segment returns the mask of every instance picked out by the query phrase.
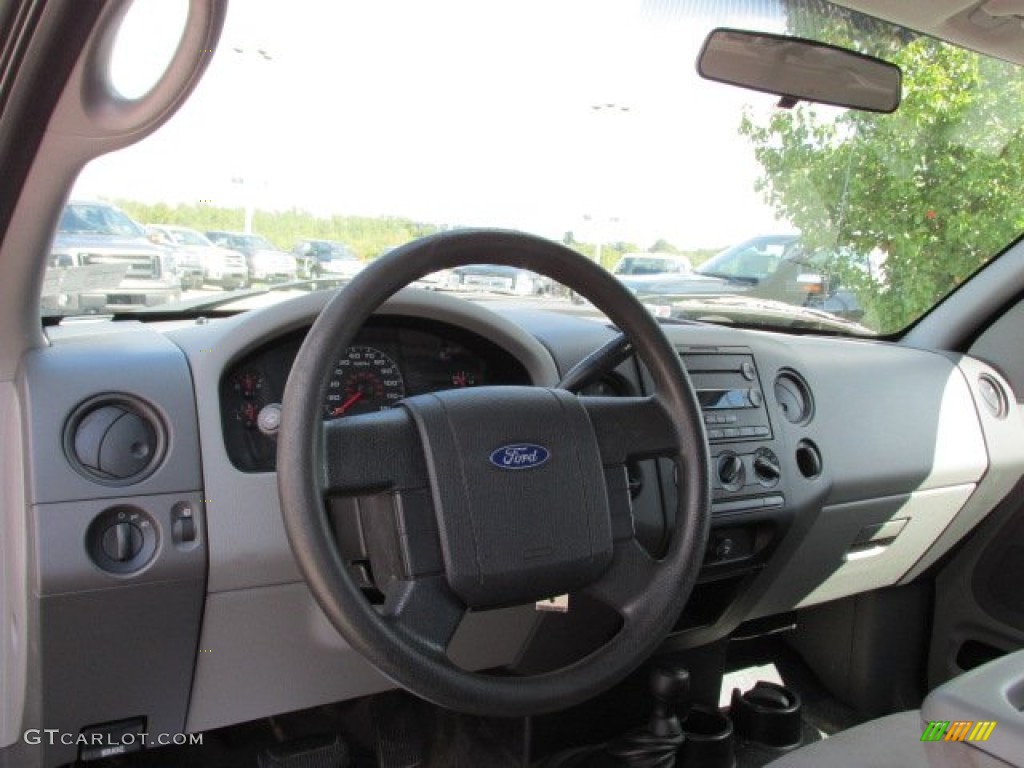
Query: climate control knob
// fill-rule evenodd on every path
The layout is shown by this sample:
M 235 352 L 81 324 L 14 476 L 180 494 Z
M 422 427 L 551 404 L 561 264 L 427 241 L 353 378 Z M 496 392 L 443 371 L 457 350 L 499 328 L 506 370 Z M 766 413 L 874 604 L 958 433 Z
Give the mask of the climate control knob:
M 718 458 L 717 467 L 717 472 L 718 478 L 723 487 L 729 490 L 738 490 L 744 483 L 745 470 L 743 462 L 741 457 L 731 452 L 725 452 Z
M 760 448 L 755 454 L 753 460 L 753 471 L 756 478 L 760 484 L 766 487 L 773 487 L 778 483 L 781 476 L 781 467 L 778 458 L 770 449 L 764 448 Z

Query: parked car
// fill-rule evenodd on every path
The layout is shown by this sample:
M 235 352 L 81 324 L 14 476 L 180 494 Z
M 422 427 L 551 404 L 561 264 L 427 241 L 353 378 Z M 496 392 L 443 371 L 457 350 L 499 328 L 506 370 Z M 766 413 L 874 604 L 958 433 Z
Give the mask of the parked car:
M 692 275 L 646 280 L 629 285 L 639 297 L 646 301 L 658 301 L 663 304 L 670 298 L 746 295 L 750 297 L 821 310 L 847 320 L 860 320 L 864 315 L 864 307 L 855 292 L 843 287 L 836 271 L 836 259 L 843 259 L 848 263 L 867 263 L 844 250 L 838 255 L 823 249 L 811 250 L 805 248 L 797 234 L 757 236 L 727 248 L 696 268 Z M 693 304 L 680 303 L 678 316 L 690 317 L 685 308 Z
M 488 291 L 519 296 L 529 296 L 550 294 L 556 291 L 556 284 L 551 279 L 529 270 L 506 266 L 487 264 L 479 264 L 454 268 L 446 277 L 447 283 L 446 288 L 450 290 L 479 291 Z
M 341 242 L 328 240 L 304 239 L 296 244 L 292 252 L 300 265 L 300 276 L 310 277 L 333 276 L 351 277 L 360 271 L 365 265 L 350 247 Z
M 118 307 L 159 305 L 180 298 L 181 282 L 171 250 L 150 242 L 144 229 L 118 208 L 105 202 L 71 201 L 63 208 L 50 254 L 51 284 L 54 291 L 49 303 L 66 311 L 77 309 L 89 312 L 99 312 Z M 100 265 L 123 269 L 123 278 L 111 285 L 108 277 L 101 278 L 101 284 L 76 279 L 95 272 Z
M 213 244 L 234 250 L 244 255 L 247 263 L 249 280 L 265 282 L 291 281 L 297 279 L 298 265 L 293 255 L 279 250 L 261 235 L 227 231 L 206 231 L 206 235 Z
M 655 282 L 693 273 L 693 268 L 690 259 L 681 255 L 654 253 L 627 253 L 621 257 L 611 271 L 627 287 L 636 290 Z
M 202 233 L 187 227 L 171 225 L 147 225 L 147 231 L 151 237 L 174 249 L 184 285 L 188 274 L 188 287 L 199 288 L 206 284 L 217 285 L 227 290 L 248 286 L 248 268 L 244 257 L 238 251 L 215 245 Z
M 692 263 L 688 257 L 682 255 L 655 253 L 627 253 L 621 257 L 612 270 L 613 274 L 620 277 L 668 275 L 690 274 L 693 270 Z
M 454 290 L 458 289 L 460 282 L 459 278 L 453 274 L 453 270 L 445 269 L 432 272 L 415 281 L 412 285 L 426 290 L 435 291 Z

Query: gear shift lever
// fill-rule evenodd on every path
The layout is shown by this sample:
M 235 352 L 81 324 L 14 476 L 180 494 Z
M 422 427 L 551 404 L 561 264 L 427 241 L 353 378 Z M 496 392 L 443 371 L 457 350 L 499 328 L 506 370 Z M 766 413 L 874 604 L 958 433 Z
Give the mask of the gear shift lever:
M 607 746 L 607 753 L 615 765 L 625 768 L 674 768 L 678 751 L 683 742 L 683 733 L 680 723 L 680 714 L 684 720 L 690 709 L 690 682 L 688 670 L 682 668 L 656 667 L 650 672 L 649 689 L 655 701 L 654 709 L 647 725 L 630 732 Z
M 649 683 L 651 693 L 655 700 L 655 707 L 648 725 L 650 732 L 658 736 L 667 736 L 678 735 L 682 733 L 680 721 L 685 720 L 690 708 L 690 679 L 688 670 L 681 668 L 655 667 L 651 672 Z

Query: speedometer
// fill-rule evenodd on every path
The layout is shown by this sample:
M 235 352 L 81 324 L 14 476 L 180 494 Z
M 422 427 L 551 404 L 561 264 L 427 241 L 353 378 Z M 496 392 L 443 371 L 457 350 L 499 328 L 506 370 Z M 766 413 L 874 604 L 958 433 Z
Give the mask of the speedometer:
M 324 406 L 325 418 L 332 419 L 352 414 L 372 412 L 389 408 L 405 397 L 405 387 L 402 375 L 395 361 L 385 353 L 375 348 L 366 346 L 350 347 L 332 371 Z

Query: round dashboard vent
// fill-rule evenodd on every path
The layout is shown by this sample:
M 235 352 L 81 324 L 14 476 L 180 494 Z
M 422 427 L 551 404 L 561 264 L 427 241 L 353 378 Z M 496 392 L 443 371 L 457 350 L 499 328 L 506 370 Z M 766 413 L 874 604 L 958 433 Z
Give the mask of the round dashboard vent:
M 166 437 L 162 424 L 152 408 L 136 398 L 125 395 L 102 395 L 80 404 L 68 420 L 64 440 L 66 456 L 76 470 L 91 480 L 107 485 L 121 486 L 138 482 L 153 471 L 162 457 L 165 449 Z
M 993 416 L 999 419 L 1005 418 L 1008 412 L 1008 399 L 1002 386 L 991 376 L 987 374 L 980 374 L 978 382 L 978 386 L 982 401 Z
M 814 415 L 814 405 L 810 389 L 805 380 L 796 372 L 785 368 L 777 376 L 774 383 L 774 395 L 785 419 L 793 424 L 807 424 Z

